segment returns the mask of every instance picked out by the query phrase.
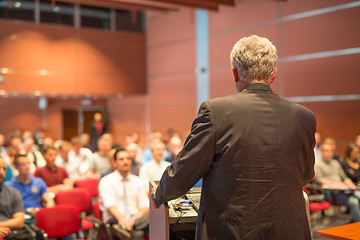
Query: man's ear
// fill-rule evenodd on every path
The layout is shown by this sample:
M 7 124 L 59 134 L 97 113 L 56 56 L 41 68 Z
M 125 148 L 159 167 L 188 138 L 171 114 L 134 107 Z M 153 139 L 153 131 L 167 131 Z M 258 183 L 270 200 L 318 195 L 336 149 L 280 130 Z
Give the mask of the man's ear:
M 273 83 L 276 77 L 277 73 L 277 67 L 275 67 L 274 70 L 274 72 L 271 78 L 270 83 Z
M 237 82 L 235 83 L 239 82 L 239 79 L 237 70 L 233 67 L 230 69 L 232 69 L 234 81 Z

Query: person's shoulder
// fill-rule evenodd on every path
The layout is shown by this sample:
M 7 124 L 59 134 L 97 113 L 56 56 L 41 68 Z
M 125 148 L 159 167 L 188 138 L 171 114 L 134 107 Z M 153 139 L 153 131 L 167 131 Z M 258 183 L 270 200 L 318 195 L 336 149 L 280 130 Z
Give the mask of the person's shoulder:
M 41 178 L 40 177 L 30 176 L 30 177 L 34 184 L 45 184 L 46 185 L 45 181 Z
M 104 176 L 100 179 L 99 184 L 102 182 L 102 183 L 107 182 L 112 182 L 115 180 L 113 179 L 117 177 L 115 176 L 119 173 L 116 171 L 114 171 Z
M 10 195 L 11 196 L 17 195 L 16 196 L 20 195 L 20 193 L 15 187 L 7 185 L 3 185 L 2 190 L 3 191 L 8 192 L 6 193 Z
M 10 186 L 11 187 L 15 187 L 18 182 L 17 177 L 12 177 L 11 179 L 5 182 L 4 181 L 4 185 Z
M 37 167 L 34 173 L 34 175 L 39 174 L 37 173 L 41 173 L 45 171 L 48 171 L 48 168 L 45 166 L 41 167 Z

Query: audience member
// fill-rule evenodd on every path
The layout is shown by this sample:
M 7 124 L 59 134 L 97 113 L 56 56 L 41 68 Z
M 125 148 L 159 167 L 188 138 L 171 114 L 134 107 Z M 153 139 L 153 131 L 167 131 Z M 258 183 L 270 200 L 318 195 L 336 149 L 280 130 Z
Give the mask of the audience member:
M 90 135 L 87 133 L 83 133 L 83 135 L 82 133 L 80 137 L 81 139 L 81 143 L 83 148 L 87 148 L 91 150 L 91 142 Z
M 358 146 L 360 147 L 360 133 L 358 133 L 355 138 L 355 139 L 354 143 Z M 360 160 L 360 154 L 358 160 L 359 162 Z
M 43 129 L 41 128 L 37 128 L 33 136 L 35 144 L 37 145 L 40 151 L 41 151 L 45 148 L 43 146 L 45 137 L 45 133 Z
M 63 140 L 62 139 L 58 147 L 58 155 L 56 156 L 55 163 L 58 166 L 64 167 L 66 170 L 71 180 L 75 180 L 80 177 L 79 176 L 79 172 L 78 171 L 80 163 L 79 159 L 75 158 L 70 158 L 69 156 L 72 149 L 70 142 Z
M 120 237 L 120 239 L 142 239 L 148 231 L 149 218 L 148 214 L 149 208 L 149 202 L 144 182 L 136 176 L 130 174 L 130 172 L 132 161 L 130 158 L 129 153 L 124 149 L 118 149 L 114 155 L 116 158 L 116 171 L 113 172 L 101 179 L 99 185 L 99 195 L 101 203 L 101 207 L 103 214 L 103 221 L 113 224 L 114 233 Z
M 101 174 L 100 178 L 102 178 L 107 175 L 115 171 L 113 170 L 116 170 L 116 163 L 114 153 L 115 155 L 115 152 L 120 148 L 112 148 L 109 152 L 109 158 L 110 168 Z
M 315 143 L 314 152 L 315 158 L 315 162 L 321 160 L 322 156 L 321 154 L 321 150 L 322 134 L 319 132 L 315 132 Z
M 139 149 L 137 144 L 135 143 L 130 143 L 130 144 L 126 146 L 126 150 L 127 150 L 133 162 L 132 163 L 132 167 L 130 171 L 133 175 L 139 176 L 139 171 L 142 165 L 141 162 L 141 158 L 137 158 L 138 154 L 138 149 Z
M 57 154 L 57 150 L 53 147 L 48 147 L 44 149 L 43 156 L 45 158 L 46 162 L 46 166 L 39 168 L 37 168 L 34 174 L 35 177 L 40 177 L 44 180 L 47 185 L 48 189 L 48 191 L 56 194 L 58 192 L 62 190 L 67 190 L 73 188 L 73 181 L 70 180 L 69 177 L 68 173 L 65 168 L 57 166 L 56 167 L 55 161 Z
M 13 176 L 17 176 L 18 174 L 18 172 L 15 167 L 13 163 L 14 161 L 15 156 L 19 153 L 16 147 L 12 145 L 9 145 L 7 149 L 7 157 L 5 157 L 5 160 L 8 165 L 9 165 L 11 172 Z
M 55 205 L 53 200 L 48 193 L 46 183 L 40 178 L 31 176 L 30 172 L 30 168 L 31 162 L 27 155 L 16 155 L 15 157 L 14 164 L 19 173 L 20 174 L 16 177 L 5 183 L 10 186 L 18 190 L 22 196 L 24 207 L 25 209 L 32 208 L 42 208 L 42 201 L 46 207 L 51 207 Z
M 79 163 L 78 166 L 78 171 L 79 177 L 84 177 L 88 171 L 89 169 L 91 159 L 93 154 L 91 150 L 82 146 L 82 142 L 80 137 L 72 137 L 71 140 L 72 149 L 69 153 L 69 158 L 71 162 L 75 162 Z
M 180 135 L 175 135 L 171 137 L 168 144 L 169 148 L 169 153 L 167 157 L 166 156 L 166 161 L 170 162 L 171 164 L 176 158 L 176 157 L 181 150 L 183 146 L 183 142 L 179 136 Z
M 347 177 L 339 162 L 333 158 L 333 146 L 327 143 L 321 144 L 322 159 L 315 163 L 315 175 L 316 181 L 324 186 L 340 190 L 343 190 L 325 194 L 325 200 L 331 200 L 348 206 L 354 222 L 360 222 L 360 214 L 359 199 L 356 198 L 356 195 L 353 195 L 351 191 L 356 189 L 356 187 L 349 177 Z
M 22 199 L 20 193 L 15 189 L 4 184 L 3 180 L 4 180 L 6 173 L 6 163 L 4 159 L 0 156 L 0 238 L 4 238 L 9 235 L 11 231 L 23 228 L 25 221 L 25 216 Z
M 54 146 L 54 140 L 50 137 L 45 137 L 43 143 L 43 149 L 40 151 L 43 152 L 43 150 L 47 149 L 46 148 Z
M 91 124 L 90 133 L 92 144 L 92 149 L 94 152 L 98 150 L 98 145 L 97 147 L 98 140 L 103 134 L 107 132 L 107 126 L 103 120 L 102 115 L 100 112 L 98 112 L 94 114 L 94 119 L 92 123 Z
M 341 160 L 337 152 L 337 147 L 335 139 L 331 138 L 325 138 L 322 142 L 322 144 L 327 144 L 331 145 L 333 153 L 332 159 L 334 159 L 341 163 Z
M 153 159 L 146 163 L 140 168 L 139 177 L 143 179 L 148 183 L 149 181 L 156 180 L 160 180 L 161 177 L 167 166 L 171 165 L 170 164 L 169 162 L 163 160 L 163 154 L 165 150 L 165 146 L 164 142 L 159 139 L 156 139 L 151 142 L 150 147 L 152 153 Z
M 143 160 L 143 150 L 141 146 L 139 144 L 139 133 L 135 132 L 130 134 L 129 133 L 126 137 L 125 135 L 125 145 L 128 150 L 129 151 L 131 151 L 131 153 L 130 153 L 137 163 L 141 164 Z M 134 155 L 135 153 L 135 157 L 133 157 Z M 131 150 L 128 149 L 129 147 Z M 135 148 L 136 145 L 136 150 Z M 135 151 L 137 152 L 134 152 Z
M 148 162 L 152 159 L 153 159 L 152 152 L 150 148 L 150 146 L 149 146 L 144 150 L 143 154 L 143 158 L 142 163 L 144 164 Z M 155 131 L 150 134 L 149 143 L 150 141 L 150 143 L 157 139 L 158 140 L 164 141 L 162 133 L 159 131 Z M 166 149 L 163 154 L 163 159 L 161 160 L 165 160 L 168 154 L 168 152 Z
M 344 170 L 346 174 L 353 182 L 355 184 L 359 183 L 360 177 L 360 165 L 358 161 L 359 157 L 359 153 L 360 147 L 353 143 L 350 143 L 347 147 L 344 154 L 342 163 L 341 163 Z
M 111 168 L 110 164 L 109 153 L 111 149 L 111 142 L 100 137 L 98 140 L 98 151 L 94 153 L 92 157 L 90 162 L 89 171 L 91 175 L 99 176 L 110 168 Z
M 12 136 L 10 139 L 10 145 L 14 147 L 16 147 L 14 148 L 18 151 L 16 152 L 23 153 L 24 153 L 24 151 L 22 147 L 22 145 L 21 138 L 18 136 Z
M 23 143 L 23 148 L 30 161 L 30 173 L 34 173 L 37 167 L 42 167 L 46 165 L 46 162 L 41 153 L 35 146 L 33 138 L 29 137 L 25 139 L 25 140 Z

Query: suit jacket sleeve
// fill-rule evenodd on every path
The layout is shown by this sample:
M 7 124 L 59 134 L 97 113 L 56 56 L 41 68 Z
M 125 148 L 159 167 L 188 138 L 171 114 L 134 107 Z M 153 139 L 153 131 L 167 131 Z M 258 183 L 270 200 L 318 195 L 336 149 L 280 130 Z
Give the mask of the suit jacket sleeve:
M 193 122 L 190 135 L 187 138 L 184 146 L 173 163 L 165 170 L 156 191 L 156 200 L 159 205 L 183 195 L 203 177 L 204 177 L 211 167 L 213 162 L 215 151 L 215 133 L 214 124 L 209 105 L 205 101 L 199 109 L 197 118 Z

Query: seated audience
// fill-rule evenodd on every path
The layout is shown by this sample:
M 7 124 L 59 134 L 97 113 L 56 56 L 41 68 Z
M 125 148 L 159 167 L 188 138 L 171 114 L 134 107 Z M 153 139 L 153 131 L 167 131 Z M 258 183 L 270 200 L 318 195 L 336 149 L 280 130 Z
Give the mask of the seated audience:
M 15 189 L 4 184 L 3 180 L 4 180 L 6 173 L 6 163 L 4 159 L 0 156 L 0 238 L 4 238 L 9 235 L 11 231 L 23 228 L 25 221 L 25 216 L 23 204 L 21 196 L 19 192 Z
M 37 168 L 34 174 L 35 177 L 39 177 L 43 179 L 47 185 L 48 189 L 48 191 L 56 194 L 58 192 L 62 190 L 66 190 L 74 188 L 73 187 L 73 181 L 70 180 L 67 172 L 65 168 L 57 166 L 56 167 L 55 161 L 57 154 L 57 150 L 53 147 L 48 147 L 44 149 L 43 156 L 45 158 L 46 162 L 46 166 L 39 168 Z
M 82 133 L 80 137 L 81 139 L 81 143 L 83 148 L 87 148 L 91 150 L 91 146 L 90 135 L 87 133 L 83 133 L 83 135 Z
M 149 181 L 156 180 L 160 180 L 164 171 L 165 171 L 166 167 L 170 165 L 170 163 L 166 161 L 163 160 L 163 154 L 165 150 L 165 146 L 164 142 L 158 139 L 156 139 L 151 142 L 150 147 L 152 153 L 153 159 L 146 163 L 140 168 L 139 177 L 143 179 L 148 183 Z
M 78 170 L 79 168 L 80 162 L 78 158 L 70 158 L 70 152 L 72 151 L 72 147 L 69 141 L 61 140 L 58 146 L 58 155 L 56 156 L 55 163 L 58 166 L 64 167 L 69 175 L 69 179 L 75 180 L 79 178 L 79 174 Z
M 97 148 L 98 146 L 98 151 L 94 153 L 92 157 L 90 162 L 89 171 L 91 175 L 99 177 L 102 173 L 106 172 L 109 168 L 111 168 L 110 164 L 109 153 L 111 149 L 111 142 L 101 137 L 98 139 Z
M 28 157 L 30 161 L 30 173 L 34 173 L 36 168 L 38 167 L 42 167 L 46 165 L 46 162 L 41 153 L 35 146 L 34 141 L 32 137 L 27 137 L 23 143 L 23 148 Z
M 357 133 L 355 139 L 354 143 L 359 147 L 360 147 L 360 133 Z M 360 154 L 358 160 L 360 161 Z
M 116 163 L 114 157 L 115 152 L 120 148 L 112 148 L 109 152 L 109 156 L 110 168 L 101 174 L 100 178 L 102 178 L 107 175 L 115 171 L 116 169 Z
M 337 147 L 335 139 L 331 138 L 325 138 L 322 142 L 322 144 L 329 144 L 332 148 L 333 154 L 332 159 L 334 159 L 341 163 L 341 160 L 337 152 Z
M 144 164 L 148 162 L 153 159 L 152 152 L 150 146 L 148 147 L 146 148 L 143 153 L 143 158 L 142 163 Z M 159 131 L 155 131 L 150 134 L 150 144 L 151 146 L 151 142 L 155 141 L 153 140 L 158 140 L 163 141 L 163 136 L 161 132 Z M 163 157 L 162 160 L 165 160 L 168 154 L 168 151 L 165 149 L 163 153 Z
M 148 231 L 149 217 L 148 213 L 149 209 L 149 201 L 144 182 L 138 177 L 130 174 L 130 172 L 132 161 L 128 153 L 125 149 L 117 149 L 114 155 L 116 166 L 116 170 L 101 179 L 99 185 L 99 195 L 101 203 L 101 208 L 103 212 L 103 219 L 105 222 L 113 224 L 114 233 L 122 239 L 135 239 L 133 240 L 141 239 L 146 235 Z
M 78 174 L 80 178 L 86 176 L 86 173 L 89 169 L 91 159 L 93 155 L 92 151 L 88 148 L 86 148 L 82 146 L 82 142 L 80 137 L 72 137 L 71 140 L 72 149 L 69 153 L 68 159 L 72 162 L 77 162 L 78 164 Z
M 331 200 L 348 206 L 354 222 L 360 222 L 360 210 L 359 201 L 353 193 L 352 191 L 356 189 L 356 187 L 349 177 L 347 177 L 339 162 L 333 158 L 333 147 L 329 144 L 325 143 L 321 145 L 322 159 L 315 163 L 315 175 L 316 181 L 324 186 L 325 185 L 338 190 L 331 193 L 332 194 L 328 193 L 324 196 L 326 200 Z
M 315 162 L 319 161 L 320 159 L 321 161 L 321 150 L 322 134 L 319 132 L 315 132 L 314 136 L 315 138 L 315 145 L 314 150 Z
M 353 143 L 350 143 L 347 147 L 344 154 L 342 164 L 342 166 L 347 176 L 356 184 L 359 182 L 360 178 L 360 165 L 358 161 L 360 147 Z
M 135 154 L 135 160 L 136 162 L 141 164 L 143 159 L 143 150 L 139 143 L 140 139 L 140 134 L 137 132 L 133 132 L 133 133 L 126 135 L 124 140 L 126 148 L 128 148 L 131 143 L 131 151 L 135 151 L 134 149 L 133 149 L 135 145 L 132 144 L 136 144 L 136 153 L 137 154 L 133 153 L 130 154 L 133 155 Z
M 132 166 L 131 171 L 130 169 L 131 174 L 138 176 L 139 175 L 139 171 L 142 165 L 141 162 L 140 158 L 138 162 L 136 159 L 138 154 L 138 149 L 139 149 L 137 144 L 135 143 L 131 143 L 126 146 L 126 150 L 127 150 L 129 154 L 131 159 L 132 159 Z
M 43 207 L 42 201 L 46 207 L 50 207 L 54 206 L 54 201 L 49 195 L 47 191 L 47 187 L 45 182 L 40 178 L 31 176 L 30 171 L 30 161 L 27 155 L 16 155 L 14 160 L 14 164 L 19 173 L 20 174 L 16 177 L 5 183 L 10 186 L 18 190 L 22 196 L 24 207 L 25 209 L 32 208 L 39 208 Z
M 179 136 L 180 135 L 175 135 L 171 137 L 168 144 L 169 148 L 169 153 L 167 157 L 166 156 L 166 161 L 167 161 L 171 163 L 175 160 L 178 154 L 181 150 L 183 146 L 183 142 Z
M 6 157 L 5 158 L 6 163 L 8 164 L 11 170 L 11 172 L 13 176 L 17 176 L 18 174 L 18 172 L 15 167 L 13 163 L 14 161 L 15 156 L 19 153 L 16 147 L 11 145 L 9 145 L 7 149 L 7 152 L 8 156 Z

